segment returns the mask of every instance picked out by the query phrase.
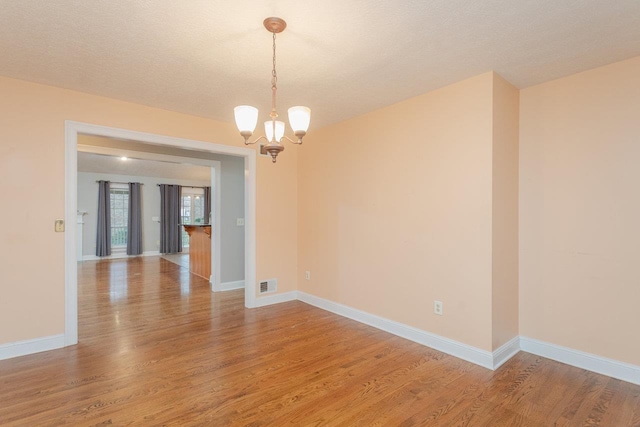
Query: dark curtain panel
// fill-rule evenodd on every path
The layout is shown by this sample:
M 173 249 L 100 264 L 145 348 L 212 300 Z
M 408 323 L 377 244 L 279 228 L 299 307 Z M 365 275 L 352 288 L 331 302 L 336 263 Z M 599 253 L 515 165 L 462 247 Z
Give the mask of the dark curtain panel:
M 141 183 L 128 183 L 129 193 L 128 218 L 127 231 L 127 255 L 139 255 L 143 253 L 142 242 L 142 221 L 141 198 Z
M 176 253 L 182 251 L 181 225 L 179 225 L 181 221 L 180 213 L 181 201 L 181 186 L 177 185 L 160 184 L 161 200 L 161 209 L 160 226 L 161 230 L 160 241 L 160 253 Z
M 96 256 L 102 257 L 111 255 L 111 220 L 110 187 L 110 181 L 101 181 L 98 181 L 99 188 L 98 199 L 97 226 L 96 251 Z
M 211 187 L 204 187 L 204 219 L 205 223 L 210 224 L 211 222 Z

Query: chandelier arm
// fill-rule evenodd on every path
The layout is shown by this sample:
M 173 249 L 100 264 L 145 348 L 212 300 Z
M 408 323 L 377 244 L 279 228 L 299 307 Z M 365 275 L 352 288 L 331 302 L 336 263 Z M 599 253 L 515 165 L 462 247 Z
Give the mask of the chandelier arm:
M 266 137 L 265 135 L 259 137 L 252 142 L 249 142 L 249 136 L 246 136 L 245 139 L 245 145 L 252 145 L 262 140 L 266 141 L 267 143 L 269 142 Z
M 300 137 L 296 140 L 298 141 L 292 139 L 285 135 L 281 138 L 284 139 L 285 139 L 290 142 L 294 144 L 301 145 L 302 143 L 302 137 Z

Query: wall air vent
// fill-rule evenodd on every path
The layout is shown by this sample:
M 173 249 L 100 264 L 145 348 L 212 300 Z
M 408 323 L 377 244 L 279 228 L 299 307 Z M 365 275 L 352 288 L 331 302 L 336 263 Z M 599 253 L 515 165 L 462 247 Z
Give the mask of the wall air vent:
M 259 290 L 260 294 L 276 292 L 277 290 L 277 279 L 270 279 L 263 281 L 259 282 Z

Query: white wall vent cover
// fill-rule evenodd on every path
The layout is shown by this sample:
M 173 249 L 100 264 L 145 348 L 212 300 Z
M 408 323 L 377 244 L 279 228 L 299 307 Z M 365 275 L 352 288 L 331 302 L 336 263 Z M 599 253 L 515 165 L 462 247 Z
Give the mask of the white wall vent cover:
M 277 279 L 267 279 L 269 280 L 259 282 L 259 290 L 260 294 L 276 292 L 277 290 Z

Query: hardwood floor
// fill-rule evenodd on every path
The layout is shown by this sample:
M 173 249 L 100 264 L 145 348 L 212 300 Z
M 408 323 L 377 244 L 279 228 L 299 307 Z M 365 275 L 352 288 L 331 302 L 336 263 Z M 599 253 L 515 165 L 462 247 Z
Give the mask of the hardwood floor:
M 243 308 L 243 290 L 213 294 L 207 282 L 172 263 L 157 257 L 82 263 L 79 267 L 80 345 L 0 362 L 0 425 L 23 426 L 94 425 L 321 426 L 640 426 L 640 387 L 522 352 L 494 372 L 297 301 L 251 310 Z

